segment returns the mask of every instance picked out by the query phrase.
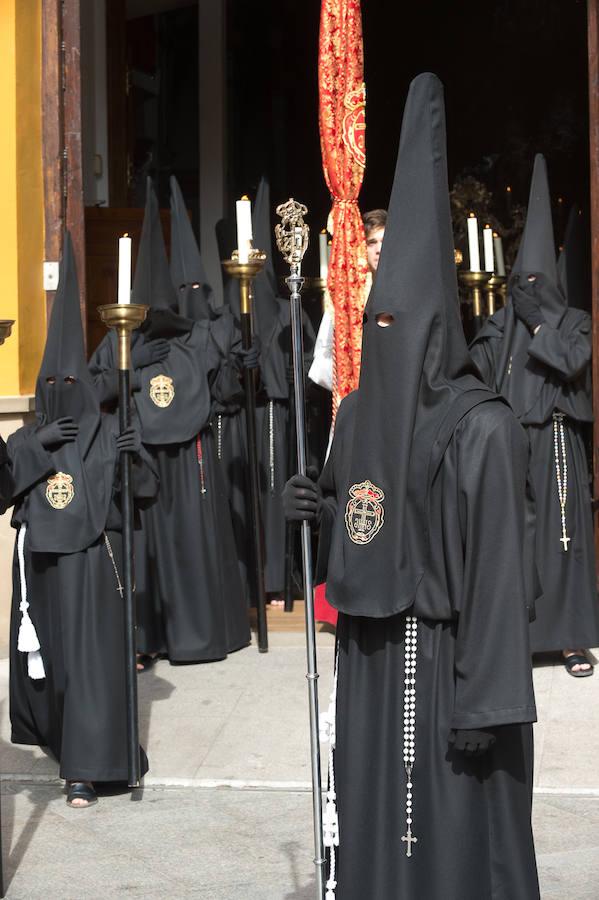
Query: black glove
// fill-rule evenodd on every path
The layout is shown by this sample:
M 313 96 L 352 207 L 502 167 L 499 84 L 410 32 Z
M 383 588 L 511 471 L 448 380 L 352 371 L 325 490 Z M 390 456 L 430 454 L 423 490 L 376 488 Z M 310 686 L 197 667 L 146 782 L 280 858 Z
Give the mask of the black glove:
M 529 281 L 527 277 L 525 276 L 517 280 L 515 279 L 511 290 L 513 306 L 515 314 L 526 326 L 532 334 L 537 326 L 545 322 L 536 293 L 536 280 Z
M 76 439 L 78 432 L 78 426 L 70 416 L 66 416 L 58 419 L 53 422 L 41 426 L 36 433 L 39 440 L 43 447 L 47 449 L 60 446 L 65 443 L 72 442 Z
M 261 347 L 261 342 L 257 335 L 253 334 L 252 337 L 252 343 L 251 347 L 247 349 L 241 348 L 239 351 L 239 355 L 241 362 L 242 370 L 255 369 L 259 367 L 259 358 Z
M 307 476 L 296 474 L 287 481 L 282 493 L 283 508 L 286 519 L 291 520 L 311 520 L 319 517 L 323 501 L 321 489 L 316 482 L 316 470 L 310 469 Z
M 170 342 L 165 339 L 157 339 L 146 342 L 138 340 L 131 351 L 131 368 L 138 369 L 144 368 L 154 363 L 164 360 L 168 355 L 170 351 Z
M 119 453 L 126 452 L 134 454 L 139 453 L 141 446 L 141 440 L 139 431 L 133 426 L 129 426 L 124 432 L 116 437 L 116 445 Z
M 472 757 L 481 756 L 486 752 L 494 745 L 496 740 L 494 729 L 459 729 L 450 731 L 449 743 L 453 745 L 454 749 Z

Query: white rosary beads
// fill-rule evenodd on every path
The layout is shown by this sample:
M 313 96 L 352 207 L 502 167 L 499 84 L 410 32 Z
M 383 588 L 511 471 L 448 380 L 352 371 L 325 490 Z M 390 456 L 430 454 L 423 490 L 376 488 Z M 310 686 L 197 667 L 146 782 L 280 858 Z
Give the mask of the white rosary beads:
M 404 653 L 405 657 L 404 700 L 404 713 L 403 757 L 406 776 L 406 835 L 402 836 L 401 840 L 406 843 L 406 857 L 412 857 L 412 844 L 418 840 L 412 833 L 412 776 L 413 767 L 415 762 L 415 745 L 416 677 L 417 637 L 417 617 L 406 616 Z
M 554 450 L 558 495 L 560 507 L 562 536 L 560 540 L 564 547 L 564 551 L 568 551 L 568 544 L 571 539 L 567 535 L 565 510 L 567 499 L 567 463 L 565 439 L 564 426 L 563 422 L 564 414 L 560 413 L 553 413 L 553 430 Z M 561 451 L 561 461 L 560 458 L 560 449 Z

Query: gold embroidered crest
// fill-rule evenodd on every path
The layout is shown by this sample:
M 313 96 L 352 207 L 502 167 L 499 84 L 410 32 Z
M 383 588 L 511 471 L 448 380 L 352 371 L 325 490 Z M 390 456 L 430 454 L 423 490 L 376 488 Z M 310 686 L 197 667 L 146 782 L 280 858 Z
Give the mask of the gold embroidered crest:
M 47 480 L 48 484 L 46 491 L 46 498 L 51 506 L 56 509 L 63 509 L 73 500 L 75 493 L 74 488 L 72 483 L 73 477 L 65 473 L 59 472 Z
M 349 489 L 350 499 L 346 505 L 345 522 L 349 537 L 355 544 L 362 545 L 371 541 L 380 530 L 384 522 L 384 510 L 381 502 L 384 498 L 384 492 L 367 479 L 363 482 L 352 485 Z
M 175 392 L 172 378 L 162 374 L 154 377 L 150 381 L 150 396 L 155 405 L 161 408 L 165 408 L 169 406 L 174 398 Z

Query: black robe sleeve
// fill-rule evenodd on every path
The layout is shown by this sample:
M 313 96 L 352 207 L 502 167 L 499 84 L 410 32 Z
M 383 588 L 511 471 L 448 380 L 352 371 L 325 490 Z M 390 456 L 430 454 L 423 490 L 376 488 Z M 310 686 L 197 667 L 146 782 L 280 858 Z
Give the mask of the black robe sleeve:
M 35 432 L 38 426 L 37 422 L 22 427 L 9 437 L 7 445 L 8 454 L 11 461 L 11 466 L 14 482 L 13 499 L 25 493 L 32 487 L 55 471 L 55 466 L 51 455 L 42 445 Z
M 591 320 L 587 313 L 577 310 L 569 310 L 558 328 L 553 328 L 547 323 L 543 323 L 536 334 L 532 337 L 528 350 L 530 356 L 552 369 L 566 382 L 575 380 L 590 362 L 592 348 L 590 332 L 591 328 Z
M 473 344 L 470 348 L 470 354 L 477 368 L 483 382 L 493 389 L 497 391 L 496 379 L 495 362 L 493 350 L 495 341 L 487 339 L 480 339 Z
M 462 591 L 458 601 L 455 664 L 456 691 L 451 727 L 457 729 L 479 728 L 536 721 L 532 678 L 527 607 L 527 583 L 523 550 L 525 543 L 525 497 L 528 445 L 524 431 L 508 408 L 494 402 L 482 404 L 466 416 L 458 426 L 443 463 L 455 471 L 464 557 Z

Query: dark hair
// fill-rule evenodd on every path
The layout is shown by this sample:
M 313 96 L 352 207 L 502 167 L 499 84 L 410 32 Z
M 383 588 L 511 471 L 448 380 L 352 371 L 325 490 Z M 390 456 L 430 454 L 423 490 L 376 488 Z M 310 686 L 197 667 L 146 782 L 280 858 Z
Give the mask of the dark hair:
M 384 228 L 386 226 L 387 218 L 387 211 L 384 209 L 374 209 L 363 214 L 363 222 L 366 238 L 368 238 L 369 233 L 380 228 Z

